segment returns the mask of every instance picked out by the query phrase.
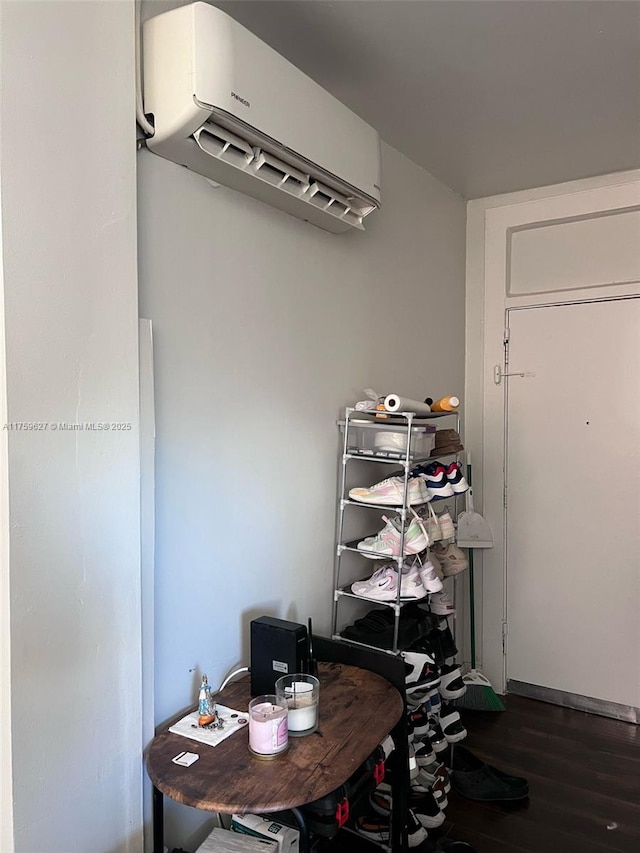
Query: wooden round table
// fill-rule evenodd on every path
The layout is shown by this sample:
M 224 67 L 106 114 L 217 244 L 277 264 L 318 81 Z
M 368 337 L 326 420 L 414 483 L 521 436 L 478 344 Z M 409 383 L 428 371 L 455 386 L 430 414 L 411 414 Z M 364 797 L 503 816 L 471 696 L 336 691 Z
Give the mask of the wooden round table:
M 289 737 L 289 750 L 270 762 L 256 758 L 248 751 L 248 727 L 241 729 L 214 747 L 163 730 L 151 741 L 146 758 L 147 772 L 159 794 L 154 796 L 154 850 L 162 851 L 161 825 L 162 819 L 162 794 L 181 803 L 203 810 L 220 813 L 265 813 L 292 810 L 300 823 L 298 807 L 327 795 L 344 783 L 386 737 L 403 716 L 403 701 L 398 691 L 384 678 L 367 670 L 338 663 L 319 663 L 320 692 L 318 732 L 304 737 Z M 245 712 L 251 699 L 249 678 L 245 677 L 226 688 L 214 698 L 223 705 Z M 201 758 L 188 768 L 174 764 L 171 759 L 184 750 L 197 753 Z M 305 830 L 301 834 L 301 852 L 306 841 Z

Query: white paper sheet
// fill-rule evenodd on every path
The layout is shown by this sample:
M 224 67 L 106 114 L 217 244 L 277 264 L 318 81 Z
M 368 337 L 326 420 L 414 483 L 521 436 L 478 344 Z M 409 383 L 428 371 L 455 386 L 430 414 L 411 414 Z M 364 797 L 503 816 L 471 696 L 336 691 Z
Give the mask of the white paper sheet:
M 170 732 L 181 735 L 187 738 L 204 743 L 211 746 L 215 746 L 235 732 L 248 727 L 248 713 L 243 713 L 216 703 L 216 711 L 225 724 L 222 728 L 212 729 L 203 728 L 198 726 L 198 712 L 194 711 L 175 723 L 169 728 Z

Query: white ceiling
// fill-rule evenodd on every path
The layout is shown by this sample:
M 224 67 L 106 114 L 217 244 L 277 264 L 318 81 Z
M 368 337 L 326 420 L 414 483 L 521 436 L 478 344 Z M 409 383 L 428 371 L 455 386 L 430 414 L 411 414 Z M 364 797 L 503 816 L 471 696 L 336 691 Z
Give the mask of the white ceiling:
M 640 3 L 635 0 L 333 0 L 215 0 L 223 8 L 378 129 L 381 137 L 467 199 L 640 167 Z

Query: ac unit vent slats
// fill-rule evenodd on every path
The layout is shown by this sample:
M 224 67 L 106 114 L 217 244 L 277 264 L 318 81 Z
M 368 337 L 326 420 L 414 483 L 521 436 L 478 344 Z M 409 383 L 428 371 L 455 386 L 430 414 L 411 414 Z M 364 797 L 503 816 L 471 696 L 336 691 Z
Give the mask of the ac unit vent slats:
M 307 176 L 274 156 L 258 148 L 253 149 L 254 157 L 250 167 L 257 176 L 286 191 L 301 197 L 309 187 L 309 180 Z
M 209 122 L 193 134 L 196 142 L 203 151 L 225 161 L 244 169 L 254 158 L 253 149 L 244 140 L 219 126 Z
M 271 154 L 257 147 L 252 147 L 250 143 L 228 129 L 208 120 L 192 137 L 198 146 L 204 153 L 228 164 L 296 197 L 338 220 L 343 221 L 359 229 L 363 229 L 362 220 L 372 207 L 359 199 L 351 199 L 307 175 Z

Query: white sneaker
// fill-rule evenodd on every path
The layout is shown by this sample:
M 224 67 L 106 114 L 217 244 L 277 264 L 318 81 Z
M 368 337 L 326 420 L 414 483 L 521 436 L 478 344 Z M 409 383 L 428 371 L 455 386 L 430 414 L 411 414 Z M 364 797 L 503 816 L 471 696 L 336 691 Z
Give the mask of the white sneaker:
M 402 506 L 404 502 L 404 477 L 390 477 L 370 487 L 362 487 L 354 488 L 349 491 L 349 498 L 362 503 L 386 506 Z M 407 505 L 413 505 L 424 504 L 430 500 L 422 478 L 410 478 L 408 482 L 407 495 Z
M 467 558 L 462 549 L 453 543 L 449 543 L 448 545 L 444 546 L 440 544 L 434 546 L 433 552 L 437 558 L 441 565 L 444 577 L 449 577 L 454 576 L 467 569 L 469 564 Z
M 455 529 L 452 517 L 448 510 L 443 512 L 443 513 L 437 516 L 440 530 L 440 538 L 443 540 L 453 539 L 455 536 Z
M 366 557 L 370 559 L 381 559 L 400 556 L 401 536 L 400 532 L 402 524 L 401 518 L 397 517 L 393 519 L 383 516 L 386 525 L 380 532 L 373 537 L 368 537 L 358 543 L 357 548 Z M 421 523 L 414 517 L 405 531 L 403 555 L 417 554 L 426 549 L 429 543 L 428 538 Z
M 398 583 L 398 571 L 393 565 L 385 564 L 375 571 L 371 577 L 363 581 L 354 582 L 351 586 L 352 593 L 365 598 L 381 601 L 391 601 L 397 599 Z M 416 567 L 412 567 L 401 572 L 400 589 L 400 598 L 405 601 L 412 600 L 418 600 L 425 597 L 426 593 Z
M 443 582 L 439 577 L 430 559 L 426 559 L 422 566 L 418 566 L 418 571 L 425 590 L 430 593 L 437 593 L 443 589 Z
M 442 591 L 432 594 L 430 600 L 429 604 L 431 612 L 437 615 L 447 616 L 456 614 L 455 608 L 451 599 L 447 592 L 443 589 Z

